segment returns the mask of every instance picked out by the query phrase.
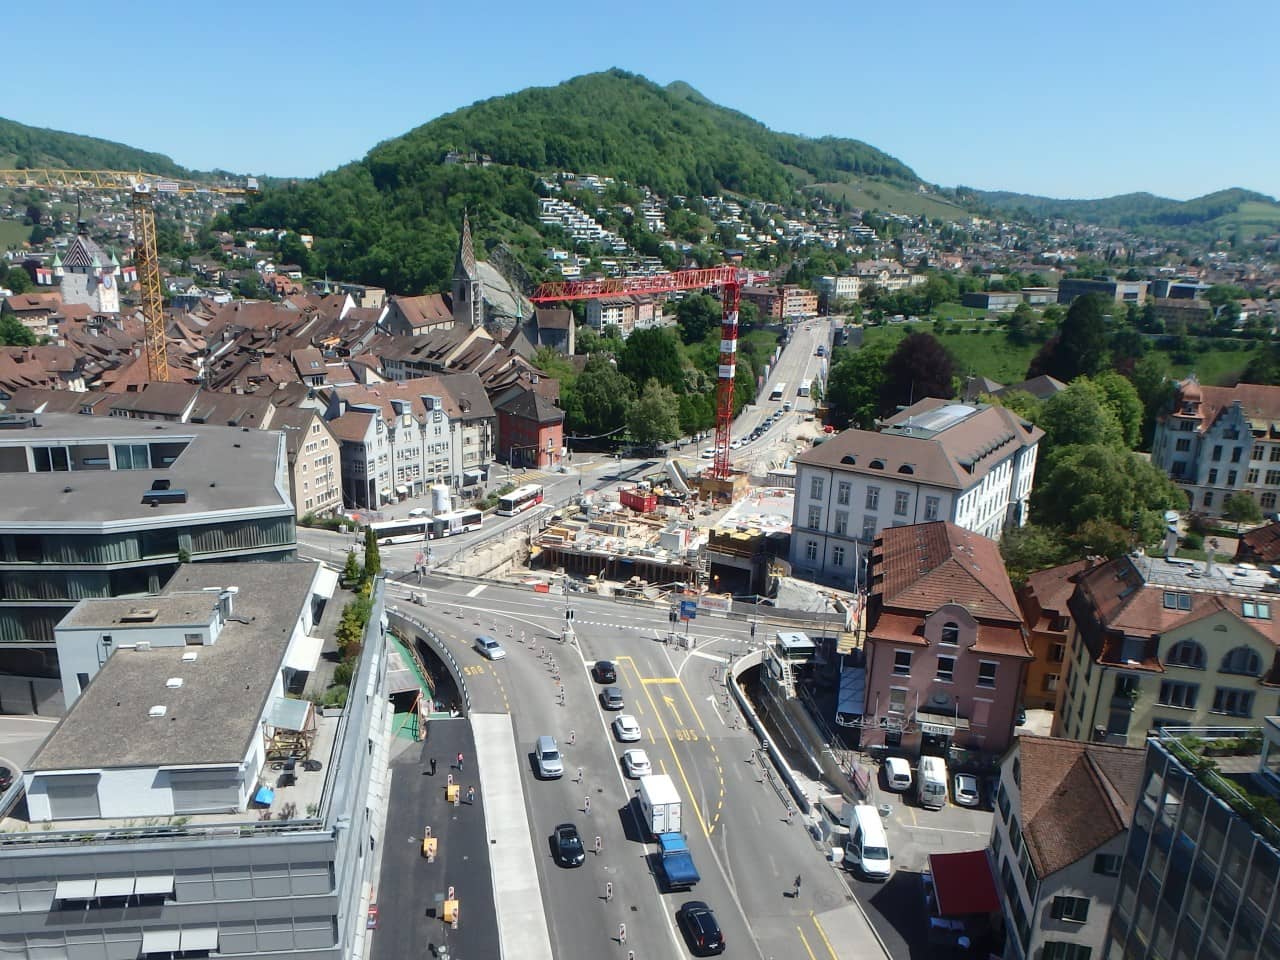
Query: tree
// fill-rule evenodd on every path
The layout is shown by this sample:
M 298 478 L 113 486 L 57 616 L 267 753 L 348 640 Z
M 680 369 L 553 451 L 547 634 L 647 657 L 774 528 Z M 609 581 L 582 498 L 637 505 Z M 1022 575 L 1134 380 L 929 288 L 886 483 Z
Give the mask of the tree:
M 634 440 L 643 445 L 651 445 L 675 440 L 680 434 L 676 396 L 670 388 L 651 379 L 645 385 L 640 397 L 632 406 L 627 419 L 629 432 Z
M 1080 530 L 1089 520 L 1102 520 L 1132 531 L 1136 520 L 1139 542 L 1145 544 L 1159 541 L 1165 528 L 1164 511 L 1186 508 L 1186 497 L 1159 469 L 1117 444 L 1092 443 L 1065 447 L 1050 451 L 1043 474 L 1039 476 L 1032 496 L 1033 513 L 1039 522 L 1070 530 Z
M 1261 509 L 1255 500 L 1248 493 L 1238 492 L 1227 496 L 1223 505 L 1223 514 L 1226 519 L 1237 523 L 1253 525 L 1261 523 L 1263 516 Z
M 635 393 L 631 383 L 608 358 L 598 354 L 590 357 L 581 373 L 566 387 L 562 388 L 562 404 L 565 410 L 567 427 L 575 433 L 587 436 L 600 436 L 612 433 L 624 426 Z
M 999 549 L 1014 587 L 1020 587 L 1031 573 L 1067 562 L 1070 558 L 1070 548 L 1056 530 L 1034 523 L 1028 523 L 1022 526 L 1011 528 L 1003 534 L 999 543 Z
M 544 345 L 537 348 L 532 359 L 533 365 L 549 376 L 558 380 L 562 385 L 574 377 L 574 371 L 572 366 L 564 356 L 550 346 Z
M 1174 395 L 1174 386 L 1167 357 L 1164 353 L 1153 352 L 1138 360 L 1134 367 L 1132 381 L 1143 408 L 1143 419 L 1141 442 L 1142 448 L 1149 448 L 1152 441 L 1157 418 L 1171 407 Z
M 851 353 L 846 353 L 834 364 L 828 377 L 827 396 L 832 421 L 838 426 L 854 426 L 864 429 L 872 428 L 878 415 L 885 365 L 891 353 L 888 343 L 879 341 Z
M 1073 302 L 1061 324 L 1058 335 L 1049 341 L 1033 360 L 1027 375 L 1029 380 L 1045 373 L 1067 383 L 1079 376 L 1091 376 L 1103 369 L 1107 359 L 1106 336 L 1102 303 L 1097 296 L 1091 294 L 1079 297 Z
M 367 582 L 371 582 L 381 571 L 380 549 L 377 541 L 376 534 L 372 527 L 367 527 L 366 531 L 364 548 L 363 579 Z
M 1005 407 L 1024 419 L 1039 425 L 1043 405 L 1043 401 L 1028 392 L 1020 390 L 1007 390 L 998 397 L 987 395 L 981 397 L 982 401 Z
M 720 302 L 706 294 L 699 293 L 687 297 L 678 304 L 676 312 L 681 338 L 686 345 L 700 342 L 721 325 L 722 311 Z
M 683 368 L 676 340 L 668 330 L 657 328 L 650 328 L 634 332 L 627 341 L 618 362 L 618 369 L 635 384 L 645 384 L 652 378 L 662 384 L 673 388 L 681 384 L 683 379 Z
M 1092 382 L 1103 390 L 1106 405 L 1115 415 L 1121 431 L 1123 442 L 1131 449 L 1135 449 L 1141 444 L 1144 413 L 1144 409 L 1135 387 L 1130 380 L 1113 371 L 1105 371 L 1094 377 Z
M 349 588 L 355 585 L 362 579 L 363 575 L 361 568 L 354 549 L 348 551 L 342 574 L 342 582 Z
M 15 266 L 9 268 L 0 284 L 10 290 L 15 294 L 27 293 L 33 286 L 30 276 L 22 267 Z
M 0 316 L 0 345 L 15 346 L 30 346 L 36 344 L 37 339 L 33 332 L 28 328 L 15 316 L 11 314 Z
M 1045 446 L 1049 452 L 1065 447 L 1088 444 L 1122 445 L 1124 433 L 1118 418 L 1108 403 L 1106 395 L 1101 386 L 1085 377 L 1073 382 L 1064 390 L 1044 401 L 1037 424 L 1045 431 Z
M 1009 342 L 1015 345 L 1022 346 L 1029 342 L 1038 320 L 1034 311 L 1027 303 L 1023 302 L 1017 305 L 1006 321 L 1006 327 Z
M 932 334 L 912 333 L 901 341 L 886 363 L 881 388 L 880 409 L 882 416 L 891 414 L 901 407 L 927 397 L 951 398 L 954 394 L 954 362 L 949 352 Z

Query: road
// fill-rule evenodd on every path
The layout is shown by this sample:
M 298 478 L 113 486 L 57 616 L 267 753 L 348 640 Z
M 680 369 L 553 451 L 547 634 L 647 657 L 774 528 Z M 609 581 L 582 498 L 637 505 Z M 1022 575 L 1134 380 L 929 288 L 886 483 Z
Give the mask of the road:
M 836 959 L 814 914 L 848 902 L 842 879 L 820 857 L 798 818 L 789 823 L 783 801 L 747 758 L 756 742 L 726 705 L 723 672 L 730 658 L 751 648 L 748 623 L 698 620 L 688 629 L 697 646 L 692 652 L 661 643 L 668 626 L 665 609 L 630 608 L 585 594 L 571 596 L 578 644 L 561 644 L 552 639 L 564 621 L 564 599 L 510 587 L 433 579 L 412 589 L 426 601 L 411 611 L 448 640 L 465 672 L 475 712 L 510 712 L 521 748 L 526 808 L 539 848 L 535 851 L 556 957 L 626 956 L 617 939 L 621 922 L 627 925 L 626 945 L 637 957 L 688 956 L 674 925 L 675 909 L 690 897 L 710 902 L 724 927 L 731 957 Z M 608 727 L 613 715 L 601 710 L 589 667 L 597 658 L 617 661 L 628 712 L 637 718 L 654 769 L 671 774 L 686 802 L 685 831 L 703 879 L 691 894 L 663 893 L 647 859 L 654 849 L 642 841 L 633 801 L 635 783 L 625 778 L 619 761 L 623 749 Z M 598 835 L 603 849 L 579 869 L 561 869 L 552 860 L 549 837 L 555 823 L 575 821 L 591 849 Z M 565 757 L 566 775 L 557 781 L 537 781 L 531 755 L 535 737 L 549 733 L 558 739 Z M 483 661 L 470 644 L 481 631 L 500 638 L 508 655 L 497 662 Z M 789 889 L 797 873 L 804 877 L 802 897 L 792 900 Z M 405 597 L 410 588 L 392 585 L 393 594 Z M 613 883 L 612 899 L 605 901 L 605 884 Z

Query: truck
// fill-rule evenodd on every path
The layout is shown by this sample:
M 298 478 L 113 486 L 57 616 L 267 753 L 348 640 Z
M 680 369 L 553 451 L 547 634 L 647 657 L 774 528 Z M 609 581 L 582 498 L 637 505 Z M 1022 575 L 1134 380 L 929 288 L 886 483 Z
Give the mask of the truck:
M 667 832 L 658 835 L 657 840 L 659 845 L 658 860 L 666 887 L 668 891 L 689 890 L 700 881 L 700 877 L 684 835 L 676 832 Z
M 654 774 L 640 778 L 638 792 L 640 806 L 645 826 L 651 839 L 667 833 L 681 833 L 681 802 L 679 794 L 670 776 L 666 774 Z

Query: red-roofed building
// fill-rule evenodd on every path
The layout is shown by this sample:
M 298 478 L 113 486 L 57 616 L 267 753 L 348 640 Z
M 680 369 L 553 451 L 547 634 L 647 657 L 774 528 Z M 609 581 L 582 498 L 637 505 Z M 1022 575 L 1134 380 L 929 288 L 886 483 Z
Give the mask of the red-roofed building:
M 1064 670 L 1063 665 L 1071 628 L 1070 612 L 1068 602 L 1075 588 L 1077 575 L 1091 565 L 1089 561 L 1079 560 L 1032 574 L 1016 595 L 1029 632 L 1029 643 L 1034 659 L 1027 670 L 1023 699 L 1023 707 L 1038 709 L 1055 709 L 1057 694 Z
M 866 622 L 867 675 L 866 718 L 876 721 L 864 726 L 863 743 L 907 751 L 944 752 L 951 744 L 998 753 L 1006 750 L 1011 740 L 1027 667 L 1032 658 L 1018 604 L 996 543 L 954 524 L 942 521 L 885 529 L 875 543 L 871 560 L 871 589 Z

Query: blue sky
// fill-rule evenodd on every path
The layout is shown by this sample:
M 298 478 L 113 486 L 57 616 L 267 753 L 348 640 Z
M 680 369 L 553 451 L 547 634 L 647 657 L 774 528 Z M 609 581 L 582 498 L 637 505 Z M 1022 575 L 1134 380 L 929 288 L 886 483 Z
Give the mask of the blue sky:
M 1280 60 L 1275 53 L 1280 7 L 1274 0 L 1224 0 L 1208 5 L 1179 0 L 1084 0 L 1061 4 L 988 0 L 883 4 L 696 0 L 551 4 L 512 0 L 444 4 L 435 0 L 222 2 L 186 15 L 174 4 L 141 0 L 116 9 L 74 0 L 57 6 L 18 4 L 6 13 L 5 88 L 0 117 L 103 137 L 166 153 L 187 167 L 308 176 L 361 157 L 374 144 L 473 101 L 616 66 L 664 83 L 684 79 L 710 98 L 783 131 L 859 138 L 902 159 L 927 181 L 1068 197 L 1089 197 L 1143 190 L 1183 199 L 1233 185 L 1280 196 Z

